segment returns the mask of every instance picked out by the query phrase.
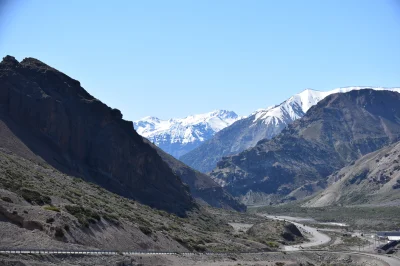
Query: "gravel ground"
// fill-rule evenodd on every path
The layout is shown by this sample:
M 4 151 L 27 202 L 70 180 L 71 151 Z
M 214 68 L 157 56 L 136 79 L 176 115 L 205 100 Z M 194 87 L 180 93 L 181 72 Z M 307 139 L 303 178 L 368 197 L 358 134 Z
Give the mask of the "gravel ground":
M 77 256 L 55 255 L 0 255 L 0 266 L 37 266 L 41 265 L 46 266 L 54 265 L 67 266 L 88 265 L 86 266 L 103 265 L 113 265 L 120 266 L 127 265 L 155 266 L 159 265 L 194 266 L 205 266 L 256 265 L 271 266 L 282 265 L 289 266 L 312 265 L 328 265 L 367 266 L 386 266 L 384 262 L 367 257 L 356 255 L 317 252 L 313 253 L 309 252 L 297 252 L 289 253 L 276 252 L 272 253 L 261 254 L 203 255 L 173 255 L 175 256 L 159 255 L 123 256 Z

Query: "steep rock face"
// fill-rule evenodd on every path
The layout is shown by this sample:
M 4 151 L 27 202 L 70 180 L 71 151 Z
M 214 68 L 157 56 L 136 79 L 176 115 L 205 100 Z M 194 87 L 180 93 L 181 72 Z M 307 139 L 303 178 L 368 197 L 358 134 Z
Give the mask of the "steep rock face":
M 134 122 L 134 126 L 138 133 L 152 142 L 166 152 L 177 158 L 183 155 L 197 147 L 202 143 L 212 137 L 217 132 L 230 125 L 239 118 L 237 114 L 231 111 L 223 110 L 218 110 L 203 114 L 192 115 L 184 118 L 175 118 L 167 120 L 162 120 L 155 117 L 146 117 L 140 120 Z
M 6 56 L 0 64 L 0 111 L 1 119 L 0 146 L 32 160 L 43 160 L 59 170 L 85 179 L 98 184 L 115 193 L 138 200 L 151 206 L 173 212 L 182 215 L 188 210 L 195 206 L 187 188 L 153 149 L 134 131 L 132 122 L 123 120 L 120 111 L 109 107 L 89 94 L 81 87 L 79 82 L 33 58 L 27 58 L 19 63 L 14 57 Z
M 361 90 L 330 95 L 309 110 L 306 115 L 289 126 L 280 134 L 271 140 L 262 140 L 256 146 L 237 155 L 223 158 L 210 175 L 223 185 L 235 196 L 243 196 L 250 192 L 260 193 L 274 201 L 284 198 L 302 186 L 307 185 L 312 188 L 317 182 L 326 182 L 326 177 L 352 161 L 398 140 L 400 136 L 400 93 L 387 91 Z
M 208 172 L 215 168 L 217 163 L 224 156 L 236 154 L 247 149 L 255 146 L 257 142 L 263 139 L 270 139 L 277 135 L 287 126 L 303 116 L 311 107 L 329 95 L 336 93 L 343 93 L 355 90 L 365 89 L 368 87 L 347 87 L 345 88 L 339 88 L 328 91 L 318 91 L 309 89 L 305 90 L 298 94 L 294 95 L 279 105 L 273 106 L 266 109 L 261 109 L 227 127 L 219 132 L 215 134 L 215 136 L 192 151 L 182 156 L 180 159 L 190 166 L 202 172 Z M 400 92 L 400 88 L 372 88 L 375 90 L 391 90 Z
M 329 186 L 304 205 L 308 207 L 322 207 L 336 205 L 371 204 L 374 205 L 400 205 L 400 141 L 388 147 L 385 147 L 375 152 L 366 155 L 362 157 L 354 163 L 345 167 L 338 172 L 331 175 L 328 179 Z
M 180 178 L 183 182 L 189 186 L 192 196 L 201 204 L 206 204 L 214 207 L 227 209 L 229 210 L 246 211 L 246 206 L 238 201 L 210 177 L 207 175 L 193 169 L 176 159 L 145 139 L 143 140 L 150 144 L 158 153 L 161 157 Z

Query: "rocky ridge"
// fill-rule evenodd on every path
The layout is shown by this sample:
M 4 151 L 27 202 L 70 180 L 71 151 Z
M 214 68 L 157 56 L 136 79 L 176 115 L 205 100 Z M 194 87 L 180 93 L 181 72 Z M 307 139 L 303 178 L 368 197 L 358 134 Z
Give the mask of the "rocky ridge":
M 336 93 L 343 93 L 355 90 L 366 89 L 383 90 L 387 90 L 400 92 L 400 88 L 362 87 L 347 87 L 343 88 L 339 88 L 328 91 L 320 91 L 307 89 L 298 94 L 292 96 L 281 104 L 264 109 L 260 109 L 250 115 L 239 120 L 215 134 L 211 139 L 205 142 L 198 147 L 179 158 L 188 165 L 202 172 L 208 172 L 215 168 L 218 162 L 225 156 L 237 154 L 247 149 L 255 146 L 257 142 L 263 139 L 270 139 L 280 133 L 283 129 L 296 120 L 304 116 L 310 108 L 329 95 Z
M 309 207 L 341 206 L 356 205 L 375 205 L 396 206 L 400 204 L 400 141 L 388 147 L 385 147 L 375 152 L 368 154 L 351 164 L 343 168 L 339 171 L 331 175 L 328 179 L 328 187 L 303 205 Z

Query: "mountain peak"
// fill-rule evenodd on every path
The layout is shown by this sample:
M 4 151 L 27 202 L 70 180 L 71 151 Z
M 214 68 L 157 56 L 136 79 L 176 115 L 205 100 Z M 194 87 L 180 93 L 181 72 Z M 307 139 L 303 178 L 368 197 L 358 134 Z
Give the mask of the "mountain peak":
M 50 69 L 59 72 L 59 71 L 53 68 L 41 61 L 37 59 L 31 57 L 27 57 L 22 60 L 20 64 L 27 67 L 35 68 L 46 69 Z
M 4 57 L 1 63 L 3 64 L 7 64 L 18 65 L 19 63 L 15 58 L 15 57 L 8 55 Z

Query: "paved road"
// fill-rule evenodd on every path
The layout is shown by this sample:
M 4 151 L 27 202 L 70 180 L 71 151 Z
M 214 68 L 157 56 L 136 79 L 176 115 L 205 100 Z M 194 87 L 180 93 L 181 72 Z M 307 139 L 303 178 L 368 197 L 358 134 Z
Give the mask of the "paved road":
M 331 242 L 331 238 L 327 235 L 319 231 L 315 228 L 309 226 L 305 226 L 302 224 L 295 222 L 291 221 L 291 223 L 295 224 L 302 232 L 306 232 L 309 236 L 309 242 L 296 245 L 287 246 L 283 246 L 286 251 L 291 251 L 302 250 L 302 248 L 306 248 L 315 247 Z M 286 217 L 276 216 L 265 215 L 263 216 L 270 219 L 279 220 L 287 220 Z
M 325 234 L 324 234 L 317 229 L 309 226 L 305 226 L 301 224 L 292 221 L 291 222 L 301 229 L 311 233 L 311 237 L 309 242 L 303 244 L 290 246 L 284 246 L 284 250 L 289 251 L 298 251 L 303 248 L 310 247 L 316 247 L 323 244 L 330 242 L 331 238 Z M 361 252 L 353 251 L 332 251 L 320 250 L 322 252 L 337 253 L 342 254 L 346 253 L 347 254 L 356 254 L 370 257 L 375 258 L 387 263 L 390 266 L 400 266 L 400 259 L 394 256 L 380 255 L 372 253 Z M 262 216 L 266 217 L 270 219 L 281 220 L 290 220 L 289 217 L 283 216 L 285 217 L 278 216 L 264 215 Z M 302 250 L 304 252 L 315 252 L 319 250 Z

